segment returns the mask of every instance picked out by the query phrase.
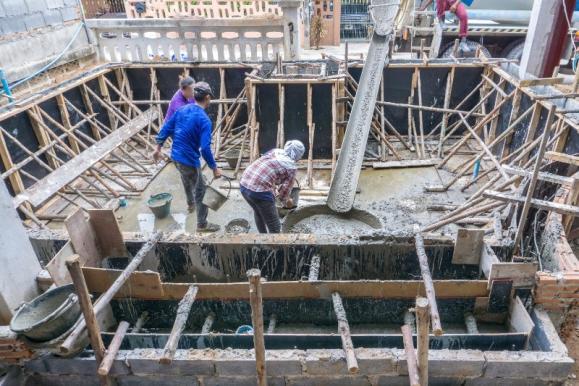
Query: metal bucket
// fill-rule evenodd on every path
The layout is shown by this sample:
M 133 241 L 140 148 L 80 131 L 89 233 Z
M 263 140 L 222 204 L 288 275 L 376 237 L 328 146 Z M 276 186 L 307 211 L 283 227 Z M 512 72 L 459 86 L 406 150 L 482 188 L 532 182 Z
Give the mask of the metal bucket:
M 202 202 L 206 206 L 214 211 L 218 211 L 228 199 L 232 188 L 231 183 L 231 179 L 227 177 L 221 176 L 228 181 L 229 185 L 229 189 L 227 195 L 223 194 L 220 190 L 211 186 L 215 179 L 208 184 L 207 184 L 205 193 Z
M 77 296 L 74 292 L 74 286 L 71 284 L 50 290 L 34 299 L 30 302 L 23 305 L 14 316 L 10 323 L 10 329 L 16 333 L 23 335 L 31 340 L 41 342 L 51 340 L 61 335 L 72 327 L 79 317 L 81 313 L 80 307 Z
M 147 203 L 148 206 L 158 220 L 166 217 L 170 214 L 170 210 L 171 204 L 173 197 L 170 193 L 158 193 L 160 194 L 151 195 Z

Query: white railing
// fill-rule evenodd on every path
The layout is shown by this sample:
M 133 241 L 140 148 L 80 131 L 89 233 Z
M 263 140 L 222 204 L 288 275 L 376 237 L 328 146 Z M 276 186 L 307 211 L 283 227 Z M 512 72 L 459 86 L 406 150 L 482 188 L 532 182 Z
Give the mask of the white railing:
M 257 61 L 274 59 L 277 53 L 284 53 L 284 33 L 283 17 L 270 17 L 268 18 L 216 20 L 178 19 L 93 19 L 86 21 L 96 39 L 101 60 L 118 62 L 125 61 L 157 61 L 161 60 L 178 61 Z
M 269 0 L 124 0 L 125 7 L 127 18 L 178 18 L 197 17 L 213 19 L 225 19 L 255 17 L 272 16 L 282 16 L 282 9 L 276 4 Z M 137 10 L 137 3 L 144 4 L 144 9 Z

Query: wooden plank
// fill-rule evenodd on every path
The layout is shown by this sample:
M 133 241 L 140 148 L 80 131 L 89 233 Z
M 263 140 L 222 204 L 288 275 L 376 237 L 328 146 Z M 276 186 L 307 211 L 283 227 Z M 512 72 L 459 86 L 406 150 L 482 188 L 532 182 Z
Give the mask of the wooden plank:
M 108 257 L 112 256 L 117 257 L 121 257 L 129 255 L 124 242 L 122 234 L 113 210 L 109 209 L 89 209 L 87 211 L 89 215 L 89 220 L 97 238 L 97 242 L 104 257 Z
M 87 170 L 122 144 L 147 126 L 149 121 L 154 120 L 157 116 L 157 111 L 149 110 L 142 114 L 127 123 L 101 140 L 97 142 L 62 166 L 50 173 L 27 190 L 28 194 L 20 194 L 14 199 L 17 205 L 26 200 L 36 207 L 40 205 L 50 198 L 57 192 Z
M 509 332 L 517 332 L 524 333 L 530 335 L 534 329 L 535 325 L 531 318 L 529 314 L 526 310 L 521 300 L 518 296 L 514 296 L 516 297 L 511 301 L 509 313 Z
M 532 287 L 535 282 L 535 275 L 538 269 L 537 263 L 523 263 L 501 262 L 496 262 L 491 265 L 489 276 L 489 283 L 498 279 L 508 279 L 513 281 L 513 287 Z
M 579 166 L 579 158 L 578 156 L 570 155 L 564 153 L 560 153 L 551 151 L 547 151 L 545 154 L 545 158 L 550 159 L 548 160 L 554 161 L 561 162 L 576 166 Z
M 431 159 L 407 160 L 398 161 L 376 162 L 372 163 L 372 168 L 375 169 L 404 168 L 419 167 L 425 167 L 436 166 L 441 160 L 437 158 L 429 158 Z
M 576 179 L 572 177 L 561 176 L 552 173 L 544 172 L 539 172 L 538 179 L 544 181 L 564 185 L 572 185 L 575 183 Z M 508 165 L 503 164 L 502 167 L 508 174 L 521 176 L 526 177 L 531 177 L 532 173 L 526 170 L 515 167 Z
M 564 78 L 560 77 L 551 77 L 549 78 L 525 79 L 519 81 L 519 85 L 522 87 L 530 87 L 542 85 L 555 85 L 563 83 Z
M 579 207 L 570 205 L 555 203 L 547 201 L 536 199 L 531 199 L 530 202 L 532 206 L 545 210 L 565 215 L 579 216 Z M 484 197 L 493 199 L 505 202 L 520 203 L 525 203 L 525 197 L 519 196 L 514 196 L 496 191 L 486 190 L 483 194 Z
M 71 243 L 75 253 L 79 255 L 80 262 L 81 266 L 90 266 L 95 267 L 100 266 L 100 263 L 104 256 L 101 253 L 96 234 L 84 210 L 79 208 L 65 220 L 65 225 L 69 234 Z M 61 262 L 54 265 L 60 267 L 62 263 Z
M 264 299 L 311 299 L 330 298 L 332 292 L 339 292 L 343 298 L 361 298 L 359 297 L 413 299 L 417 296 L 425 296 L 423 281 L 388 280 L 390 281 L 326 281 L 304 282 L 266 282 L 262 284 Z M 114 297 L 118 298 L 130 297 L 143 299 L 181 300 L 190 285 L 186 283 L 161 283 L 159 273 L 146 271 L 136 271 L 131 274 L 127 282 Z M 461 298 L 488 297 L 487 280 L 446 280 L 433 282 L 438 299 L 451 298 Z M 218 300 L 249 299 L 249 288 L 247 283 L 196 283 L 198 289 L 197 300 Z M 94 293 L 102 293 L 106 291 L 122 271 L 118 270 L 88 267 L 82 267 L 90 291 Z
M 457 237 L 453 253 L 452 264 L 460 264 L 479 265 L 482 253 L 485 231 L 482 229 L 478 229 L 458 228 Z
M 71 241 L 69 240 L 57 253 L 49 262 L 46 266 L 46 269 L 49 273 L 51 277 L 53 282 L 56 286 L 60 286 L 72 283 L 72 279 L 71 278 L 68 270 L 65 264 L 66 259 L 74 254 L 75 254 Z
M 116 298 L 131 297 L 138 297 L 148 292 L 150 293 L 151 298 L 163 298 L 163 285 L 158 272 L 146 271 L 137 271 L 132 273 L 126 283 L 120 289 L 115 296 Z M 115 270 L 91 267 L 84 266 L 83 270 L 88 286 L 91 292 L 104 293 L 112 284 L 116 278 L 120 277 L 121 270 Z

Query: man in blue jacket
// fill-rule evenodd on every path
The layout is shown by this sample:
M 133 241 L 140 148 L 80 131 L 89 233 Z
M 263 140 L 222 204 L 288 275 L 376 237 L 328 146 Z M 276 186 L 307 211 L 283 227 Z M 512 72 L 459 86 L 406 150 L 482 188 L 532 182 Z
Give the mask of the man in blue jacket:
M 162 157 L 161 149 L 167 138 L 171 137 L 173 141 L 171 153 L 171 157 L 181 175 L 181 179 L 185 190 L 189 212 L 197 211 L 197 230 L 203 232 L 214 232 L 220 230 L 218 225 L 207 222 L 208 208 L 202 202 L 206 188 L 201 171 L 200 159 L 201 155 L 213 173 L 214 178 L 221 178 L 221 171 L 217 166 L 211 149 L 212 129 L 212 123 L 205 110 L 209 105 L 213 94 L 209 85 L 205 82 L 199 82 L 194 85 L 194 97 L 196 104 L 189 104 L 178 109 L 163 126 L 156 139 L 157 147 L 153 155 L 156 162 Z

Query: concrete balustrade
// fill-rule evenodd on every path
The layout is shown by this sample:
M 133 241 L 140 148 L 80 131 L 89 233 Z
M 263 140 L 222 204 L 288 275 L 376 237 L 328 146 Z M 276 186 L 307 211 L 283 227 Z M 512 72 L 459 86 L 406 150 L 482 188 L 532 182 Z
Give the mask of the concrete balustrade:
M 252 5 L 252 12 L 233 6 L 234 12 L 217 12 L 220 8 L 213 10 L 214 17 L 133 19 L 93 19 L 86 21 L 97 43 L 99 55 L 102 61 L 124 62 L 129 61 L 200 61 L 207 62 L 220 61 L 256 61 L 273 60 L 279 52 L 287 60 L 299 60 L 299 29 L 301 24 L 298 19 L 298 10 L 302 5 L 302 0 L 281 0 L 275 6 L 263 1 Z

